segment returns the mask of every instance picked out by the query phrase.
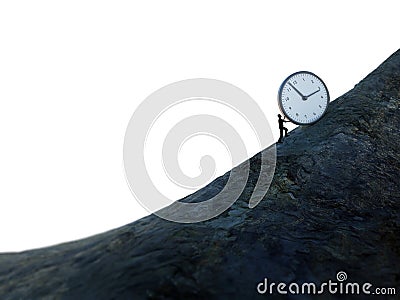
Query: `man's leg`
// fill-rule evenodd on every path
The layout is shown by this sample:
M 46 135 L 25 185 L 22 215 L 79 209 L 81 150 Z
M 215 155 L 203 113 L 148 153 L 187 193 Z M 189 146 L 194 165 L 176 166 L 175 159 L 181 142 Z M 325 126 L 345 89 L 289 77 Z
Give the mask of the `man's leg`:
M 288 136 L 288 129 L 286 128 L 284 128 L 285 132 L 285 136 Z
M 278 140 L 278 143 L 282 143 L 283 134 L 283 130 L 284 129 L 280 128 L 280 136 Z

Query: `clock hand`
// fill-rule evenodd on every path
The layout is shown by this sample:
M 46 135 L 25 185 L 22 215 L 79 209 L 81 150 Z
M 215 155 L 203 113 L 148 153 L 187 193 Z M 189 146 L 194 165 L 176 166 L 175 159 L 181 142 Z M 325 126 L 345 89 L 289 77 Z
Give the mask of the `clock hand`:
M 320 91 L 320 87 L 318 87 L 318 90 L 304 97 L 307 98 L 308 98 L 313 95 Z
M 288 84 L 301 96 L 303 100 L 307 100 L 304 98 L 306 98 L 302 93 L 289 82 Z

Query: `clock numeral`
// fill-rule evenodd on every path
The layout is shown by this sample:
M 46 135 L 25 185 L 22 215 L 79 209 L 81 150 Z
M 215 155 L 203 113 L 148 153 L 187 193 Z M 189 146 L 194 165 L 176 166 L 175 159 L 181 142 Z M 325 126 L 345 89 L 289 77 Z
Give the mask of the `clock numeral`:
M 285 100 L 288 101 L 289 101 L 289 97 L 286 97 Z
M 287 90 L 289 93 L 291 90 L 291 88 L 289 86 Z
M 302 77 L 303 81 L 305 81 L 304 77 L 303 79 Z
M 293 81 L 293 85 L 296 85 L 297 83 L 297 81 Z
M 311 80 L 311 83 L 314 84 L 314 82 L 315 81 Z

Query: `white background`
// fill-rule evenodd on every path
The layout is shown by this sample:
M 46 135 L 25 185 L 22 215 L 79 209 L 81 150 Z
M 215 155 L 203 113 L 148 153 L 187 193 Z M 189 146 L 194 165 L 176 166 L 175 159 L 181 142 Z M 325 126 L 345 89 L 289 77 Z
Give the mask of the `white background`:
M 88 236 L 129 223 L 147 214 L 131 194 L 124 178 L 122 152 L 125 129 L 133 112 L 139 103 L 155 90 L 170 83 L 184 79 L 202 77 L 220 79 L 236 85 L 251 95 L 267 116 L 277 138 L 276 115 L 278 111 L 276 96 L 280 84 L 291 72 L 309 70 L 320 76 L 326 83 L 333 100 L 350 89 L 398 48 L 399 8 L 395 1 L 213 1 L 176 1 L 1 1 L 0 9 L 0 251 L 17 251 L 50 245 Z M 261 149 L 251 149 L 253 154 Z

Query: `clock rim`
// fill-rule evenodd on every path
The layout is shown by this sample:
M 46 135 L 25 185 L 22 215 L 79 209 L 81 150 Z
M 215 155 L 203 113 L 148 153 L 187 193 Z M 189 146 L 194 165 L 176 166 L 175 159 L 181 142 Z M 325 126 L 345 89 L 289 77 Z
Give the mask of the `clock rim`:
M 309 71 L 299 71 L 294 73 L 293 73 L 286 78 L 282 83 L 279 88 L 278 95 L 278 104 L 281 112 L 293 123 L 297 125 L 311 125 L 319 121 L 325 114 L 327 110 L 328 106 L 330 102 L 330 97 L 328 89 L 326 85 L 322 79 L 320 77 L 313 73 Z M 327 104 L 325 108 L 320 117 L 316 120 L 312 122 L 305 122 L 307 123 L 299 122 L 294 120 L 286 114 L 282 106 L 282 101 L 281 96 L 283 89 L 283 88 L 288 81 L 294 76 L 302 73 L 307 74 L 314 76 L 319 79 L 322 83 L 327 93 Z

